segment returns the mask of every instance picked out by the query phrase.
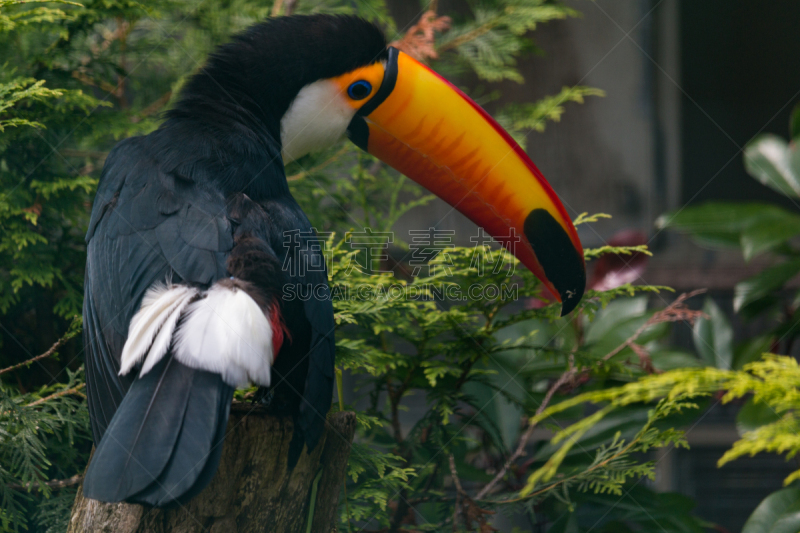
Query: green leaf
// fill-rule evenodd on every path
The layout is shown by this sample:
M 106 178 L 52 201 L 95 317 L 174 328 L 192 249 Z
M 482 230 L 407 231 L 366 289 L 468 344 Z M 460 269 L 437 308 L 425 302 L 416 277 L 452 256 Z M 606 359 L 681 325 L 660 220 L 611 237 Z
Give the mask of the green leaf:
M 772 188 L 789 197 L 800 197 L 800 177 L 793 170 L 790 164 L 789 149 L 787 141 L 773 134 L 762 134 L 746 145 L 744 152 L 744 160 L 746 171 L 763 184 Z
M 772 407 L 762 402 L 755 402 L 751 397 L 738 412 L 736 420 L 736 425 L 740 436 L 747 432 L 753 431 L 764 425 L 777 421 L 780 417 Z
M 588 327 L 585 339 L 587 344 L 592 344 L 596 343 L 605 337 L 611 334 L 622 324 L 634 318 L 640 317 L 646 312 L 647 306 L 647 297 L 635 297 L 637 298 L 621 299 L 617 300 L 609 304 Z
M 548 533 L 580 533 L 580 531 L 577 518 L 574 512 L 567 512 L 554 522 L 548 530 Z
M 711 236 L 710 241 L 719 240 L 721 244 L 738 245 L 738 236 L 747 226 L 748 220 L 765 210 L 774 208 L 769 204 L 738 203 L 728 202 L 709 202 L 698 206 L 691 206 L 676 211 L 663 214 L 656 221 L 656 227 L 663 229 L 670 228 L 690 233 L 698 237 L 706 235 Z
M 770 351 L 772 344 L 774 338 L 770 335 L 764 335 L 755 337 L 748 339 L 737 345 L 734 351 L 734 356 L 733 369 L 739 370 L 745 365 L 761 358 L 764 353 Z
M 694 516 L 692 512 L 696 504 L 692 498 L 677 493 L 655 493 L 640 484 L 628 489 L 626 497 L 620 498 L 611 494 L 601 495 L 589 494 L 591 495 L 575 494 L 575 500 L 578 504 L 591 502 L 594 506 L 611 509 L 604 518 L 607 522 L 598 530 L 597 518 L 591 519 L 584 530 L 600 533 L 656 532 L 661 533 L 704 533 L 712 528 L 705 529 L 701 520 Z
M 707 319 L 702 317 L 696 321 L 693 331 L 694 344 L 701 358 L 710 366 L 723 369 L 730 369 L 733 358 L 733 331 L 727 317 L 711 298 L 707 298 L 703 310 L 708 315 Z
M 650 356 L 654 367 L 659 370 L 663 371 L 678 368 L 695 367 L 700 366 L 700 363 L 695 355 L 691 353 L 676 349 L 658 349 L 650 352 Z
M 776 530 L 775 528 L 782 519 L 788 515 L 795 516 L 800 510 L 800 489 L 796 488 L 787 488 L 775 492 L 771 494 L 762 501 L 751 515 L 742 530 L 742 533 L 775 533 L 787 531 L 784 529 Z M 796 529 L 788 531 L 798 531 Z
M 691 234 L 701 244 L 713 247 L 726 247 L 747 246 L 750 257 L 759 252 L 759 248 L 754 241 L 768 229 L 770 225 L 781 225 L 780 234 L 787 239 L 796 234 L 786 230 L 787 227 L 791 229 L 794 222 L 800 226 L 800 217 L 778 206 L 762 203 L 709 202 L 699 206 L 691 207 L 662 215 L 655 223 L 660 228 L 671 228 Z M 743 242 L 743 234 L 747 236 Z M 746 233 L 752 230 L 752 234 Z
M 736 285 L 734 299 L 734 310 L 738 312 L 743 308 L 765 297 L 769 296 L 775 291 L 779 289 L 787 282 L 800 272 L 800 259 L 794 259 L 782 263 L 764 270 L 758 274 Z
M 798 146 L 797 142 L 791 142 L 789 146 L 788 152 L 789 164 L 791 170 L 794 176 L 800 176 L 800 146 Z
M 800 532 L 800 510 L 793 513 L 784 514 L 779 520 L 778 519 L 770 530 L 770 533 L 795 533 Z
M 623 439 L 632 439 L 647 421 L 649 406 L 638 405 L 624 408 L 605 417 L 583 434 L 581 438 L 576 442 L 576 446 L 568 453 L 566 457 L 577 457 L 584 460 L 591 459 L 596 449 L 607 444 L 613 440 L 615 435 L 619 434 Z M 535 460 L 545 460 L 558 451 L 560 444 L 549 442 L 539 448 L 533 456 Z
M 742 231 L 740 241 L 745 260 L 749 260 L 760 254 L 774 249 L 787 241 L 800 234 L 800 215 L 784 210 L 770 212 L 768 216 L 754 220 L 750 226 Z
M 752 320 L 769 312 L 782 303 L 777 293 L 758 300 L 749 305 L 742 308 L 738 313 L 743 320 Z
M 800 138 L 800 103 L 794 107 L 790 119 L 790 135 L 792 139 Z

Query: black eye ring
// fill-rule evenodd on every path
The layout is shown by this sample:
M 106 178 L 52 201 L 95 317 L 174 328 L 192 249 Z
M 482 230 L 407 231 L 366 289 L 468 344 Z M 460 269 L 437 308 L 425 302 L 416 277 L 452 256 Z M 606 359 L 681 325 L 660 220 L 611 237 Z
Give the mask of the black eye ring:
M 361 100 L 365 98 L 371 94 L 372 90 L 372 85 L 368 81 L 364 80 L 360 80 L 353 83 L 349 86 L 347 91 L 350 98 L 354 100 Z

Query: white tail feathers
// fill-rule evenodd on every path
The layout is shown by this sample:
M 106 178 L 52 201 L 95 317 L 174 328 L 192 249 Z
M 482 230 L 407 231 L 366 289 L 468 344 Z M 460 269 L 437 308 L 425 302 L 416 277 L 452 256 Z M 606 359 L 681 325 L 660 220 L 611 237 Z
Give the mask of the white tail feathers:
M 194 302 L 187 308 L 187 317 L 177 333 L 175 356 L 184 365 L 221 374 L 225 382 L 238 387 L 245 386 L 250 382 L 265 386 L 270 384 L 270 368 L 273 360 L 272 329 L 269 321 L 255 301 L 242 290 L 215 285 L 207 291 L 205 298 Z
M 131 321 L 127 340 L 121 356 L 120 376 L 126 374 L 146 357 L 145 366 L 148 370 L 160 360 L 169 348 L 174 330 L 181 313 L 191 299 L 198 294 L 198 290 L 194 288 L 180 285 L 168 286 L 159 283 L 151 287 L 146 293 L 142 300 L 140 308 Z M 142 375 L 147 373 L 143 367 Z
M 206 291 L 179 285 L 164 286 L 160 284 L 150 288 L 142 301 L 140 309 L 131 321 L 128 339 L 122 353 L 120 375 L 128 373 L 135 365 L 144 360 L 140 375 L 144 375 L 158 363 L 172 345 L 175 358 L 184 365 L 220 374 L 225 382 L 237 388 L 247 386 L 250 382 L 267 387 L 270 383 L 273 358 L 273 334 L 270 321 L 256 302 L 243 290 L 229 284 L 216 284 Z

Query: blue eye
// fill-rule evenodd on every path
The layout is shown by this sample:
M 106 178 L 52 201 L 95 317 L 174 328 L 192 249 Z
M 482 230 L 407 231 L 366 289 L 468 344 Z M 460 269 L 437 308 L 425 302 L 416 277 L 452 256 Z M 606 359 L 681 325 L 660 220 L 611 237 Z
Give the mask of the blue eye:
M 349 86 L 347 91 L 350 98 L 354 100 L 361 100 L 365 98 L 371 94 L 372 90 L 372 85 L 368 81 L 364 80 L 360 80 L 353 83 Z

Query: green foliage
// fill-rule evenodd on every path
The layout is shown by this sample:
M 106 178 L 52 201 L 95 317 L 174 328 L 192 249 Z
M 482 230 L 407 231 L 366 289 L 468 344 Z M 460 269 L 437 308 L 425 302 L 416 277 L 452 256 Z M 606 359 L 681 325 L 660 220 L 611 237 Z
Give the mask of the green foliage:
M 637 404 L 655 404 L 649 414 L 647 424 L 628 446 L 643 452 L 649 447 L 683 443 L 682 433 L 671 429 L 663 430 L 655 429 L 654 422 L 693 405 L 698 398 L 707 397 L 719 391 L 726 391 L 720 400 L 725 403 L 752 395 L 752 401 L 768 408 L 774 415 L 771 419 L 746 431 L 718 461 L 719 467 L 742 456 L 766 452 L 786 454 L 787 459 L 793 458 L 800 450 L 800 411 L 800 364 L 792 357 L 765 354 L 763 360 L 748 363 L 740 370 L 727 370 L 713 367 L 677 369 L 645 377 L 620 387 L 583 393 L 548 408 L 532 419 L 532 423 L 554 416 L 587 402 L 604 405 L 595 414 L 561 430 L 553 437 L 554 444 L 566 440 L 557 453 L 552 456 L 547 465 L 530 476 L 524 492 L 531 492 L 540 480 L 548 481 L 571 446 L 574 437 L 617 409 Z M 786 485 L 800 478 L 800 470 L 796 470 L 784 480 Z
M 565 111 L 564 104 L 569 102 L 584 103 L 585 96 L 605 96 L 604 91 L 594 88 L 582 86 L 563 87 L 559 94 L 546 97 L 534 103 L 518 104 L 511 104 L 505 107 L 497 116 L 498 121 L 505 129 L 509 130 L 524 149 L 526 145 L 526 136 L 521 135 L 520 132 L 531 131 L 544 132 L 547 121 L 558 122 Z
M 531 47 L 531 43 L 525 36 L 526 32 L 533 30 L 541 23 L 578 15 L 576 11 L 562 4 L 543 0 L 491 0 L 473 3 L 474 19 L 464 21 L 447 32 L 439 42 L 438 51 L 455 51 L 455 58 L 443 58 L 451 63 L 450 70 L 472 70 L 482 79 L 492 82 L 509 79 L 522 83 L 524 79 L 516 67 L 516 60 L 520 53 Z
M 800 488 L 786 488 L 773 493 L 762 501 L 753 513 L 743 528 L 742 533 L 791 533 L 800 529 Z
M 87 113 L 102 102 L 78 90 L 52 89 L 45 86 L 46 80 L 17 75 L 17 69 L 6 64 L 0 77 L 0 176 L 0 226 L 4 234 L 0 238 L 0 312 L 7 313 L 13 304 L 20 303 L 20 290 L 27 286 L 41 286 L 57 290 L 62 295 L 55 307 L 62 317 L 79 312 L 80 297 L 76 289 L 80 287 L 82 258 L 73 249 L 79 234 L 75 228 L 85 224 L 86 211 L 84 206 L 97 181 L 79 173 L 64 172 L 62 161 L 53 162 L 49 157 L 55 149 L 41 130 L 66 126 L 73 117 Z M 41 24 L 62 23 L 72 19 L 65 11 L 41 7 L 3 16 L 0 26 L 4 31 L 33 31 Z M 7 46 L 13 39 L 12 35 L 4 35 L 0 30 L 0 38 Z
M 577 485 L 579 490 L 591 490 L 596 493 L 607 493 L 622 495 L 623 487 L 629 478 L 637 479 L 643 477 L 654 479 L 654 464 L 650 462 L 640 464 L 632 460 L 632 455 L 636 453 L 646 453 L 651 449 L 670 445 L 688 447 L 682 433 L 672 429 L 660 431 L 654 427 L 657 422 L 686 407 L 695 407 L 694 403 L 662 402 L 649 412 L 647 421 L 629 442 L 622 438 L 620 432 L 616 433 L 610 444 L 601 446 L 596 452 L 594 459 L 587 468 L 552 482 L 567 455 L 586 433 L 604 419 L 618 405 L 610 404 L 578 422 L 557 432 L 551 442 L 555 444 L 565 441 L 563 445 L 538 469 L 529 476 L 526 484 L 521 493 L 521 497 L 537 496 L 558 486 Z M 530 420 L 532 424 L 537 424 L 551 414 L 559 412 L 557 405 Z M 591 392 L 578 397 L 591 397 Z
M 576 226 L 587 223 L 592 223 L 600 221 L 602 219 L 608 219 L 612 218 L 611 215 L 604 213 L 598 213 L 590 215 L 586 212 L 579 214 L 573 223 Z
M 594 528 L 592 523 L 582 513 L 572 512 L 568 504 L 561 504 L 559 508 L 561 512 L 559 519 L 547 533 L 570 533 L 587 529 L 604 533 L 631 533 L 635 531 L 651 532 L 660 531 L 678 531 L 688 533 L 704 533 L 714 526 L 710 524 L 704 524 L 690 515 L 695 503 L 690 498 L 676 493 L 652 493 L 640 485 L 627 489 L 622 497 L 604 494 L 582 494 L 575 500 L 580 509 L 604 509 L 607 513 L 607 522 L 604 527 Z
M 69 19 L 70 15 L 62 10 L 52 8 L 45 6 L 39 6 L 31 9 L 12 11 L 10 14 L 6 12 L 0 12 L 0 32 L 5 32 L 29 25 L 45 22 L 51 23 Z M 61 4 L 67 6 L 81 6 L 81 4 L 64 0 L 0 0 L 0 9 L 4 9 L 12 6 L 18 6 L 24 4 Z
M 747 146 L 744 153 L 745 167 L 750 174 L 759 181 L 786 196 L 797 198 L 800 197 L 800 151 L 794 143 L 790 144 L 781 137 L 770 134 L 762 134 L 751 141 Z
M 693 330 L 694 343 L 698 353 L 706 365 L 724 369 L 732 369 L 733 359 L 733 330 L 722 310 L 716 305 L 712 299 L 706 299 L 703 310 L 706 316 L 695 323 Z
M 430 266 L 448 265 L 448 272 L 433 268 L 410 280 L 351 268 L 354 262 L 365 264 L 359 253 L 331 235 L 326 246 L 337 324 L 337 363 L 354 377 L 370 426 L 359 424 L 358 443 L 352 454 L 347 495 L 349 505 L 341 510 L 343 520 L 359 527 L 393 527 L 412 506 L 425 521 L 415 524 L 419 530 L 442 530 L 452 518 L 456 497 L 443 486 L 452 453 L 461 482 L 484 484 L 492 477 L 481 465 L 485 456 L 507 457 L 520 435 L 519 414 L 536 412 L 551 379 L 567 371 L 593 378 L 593 386 L 630 381 L 643 374 L 634 351 L 623 343 L 631 336 L 648 349 L 656 365 L 668 367 L 674 355 L 659 343 L 668 330 L 656 321 L 648 323 L 654 312 L 648 311 L 645 298 L 628 299 L 635 293 L 658 288 L 625 286 L 605 293 L 593 293 L 579 305 L 577 322 L 558 318 L 558 303 L 521 311 L 510 311 L 518 300 L 544 298 L 542 284 L 504 249 L 448 247 L 432 260 Z M 573 493 L 619 494 L 629 480 L 653 476 L 653 464 L 634 459 L 636 453 L 671 442 L 682 442 L 680 433 L 655 430 L 654 424 L 676 411 L 673 405 L 666 405 L 654 415 L 637 419 L 622 417 L 600 430 L 601 415 L 584 418 L 582 429 L 569 436 L 571 445 L 548 454 L 546 442 L 537 442 L 536 462 L 553 482 L 544 481 L 536 490 L 536 504 L 541 505 L 553 498 L 566 502 L 577 501 Z M 495 510 L 520 511 L 512 477 L 502 480 L 500 493 L 475 504 Z M 507 287 L 493 298 L 462 298 L 474 285 Z M 411 423 L 402 415 L 409 401 L 425 397 L 425 409 L 417 408 Z M 572 447 L 580 444 L 581 453 L 563 464 Z M 612 359 L 605 356 L 623 344 Z
M 653 256 L 646 245 L 640 245 L 629 247 L 621 247 L 606 245 L 601 247 L 592 249 L 586 249 L 583 256 L 587 259 L 594 259 L 606 254 L 623 255 L 631 255 L 635 253 L 642 253 L 649 256 Z
M 36 100 L 43 101 L 49 98 L 54 98 L 62 95 L 61 91 L 47 89 L 43 87 L 44 80 L 37 80 L 32 79 L 18 78 L 11 82 L 0 85 L 0 113 L 6 112 L 17 104 L 26 100 L 31 102 Z M 17 117 L 4 118 L 0 120 L 0 132 L 4 131 L 5 127 L 14 126 L 20 126 L 43 127 L 41 123 Z
M 796 258 L 798 252 L 792 245 L 791 240 L 800 233 L 800 214 L 771 204 L 713 202 L 663 215 L 656 224 L 662 227 L 671 227 L 692 234 L 701 244 L 728 247 L 741 247 L 746 260 L 770 251 L 782 257 Z M 800 135 L 797 125 L 800 121 L 800 104 L 794 109 L 790 123 L 791 143 L 771 134 L 757 136 L 746 145 L 744 153 L 745 168 L 755 179 L 790 198 L 797 198 L 800 193 L 800 159 L 796 142 Z
M 661 216 L 656 223 L 660 228 L 672 228 L 691 234 L 699 244 L 710 247 L 741 247 L 744 257 L 748 260 L 767 252 L 775 252 L 782 255 L 791 252 L 791 248 L 786 248 L 787 242 L 800 232 L 800 216 L 778 206 L 753 202 L 745 203 L 711 202 L 698 206 L 691 206 L 674 213 L 669 213 Z
M 44 499 L 38 506 L 36 520 L 40 526 L 54 527 L 63 522 L 70 503 L 69 496 L 62 494 L 51 500 L 52 490 L 46 483 L 49 479 L 64 479 L 80 473 L 88 458 L 89 425 L 88 414 L 80 391 L 85 385 L 82 370 L 75 372 L 67 371 L 67 381 L 43 387 L 34 392 L 21 394 L 13 387 L 0 383 L 0 510 L 0 531 L 15 531 L 32 525 L 29 520 L 37 506 L 37 500 Z
M 699 352 L 709 364 L 755 373 L 761 379 L 760 394 L 765 395 L 764 387 L 773 387 L 773 392 L 785 391 L 788 402 L 797 395 L 797 382 L 784 388 L 778 387 L 776 369 L 782 367 L 790 377 L 795 371 L 789 361 L 770 359 L 763 363 L 754 363 L 763 351 L 778 351 L 789 354 L 797 337 L 796 326 L 800 316 L 800 292 L 787 304 L 780 294 L 800 271 L 800 251 L 795 240 L 800 233 L 800 215 L 795 211 L 771 204 L 755 203 L 710 202 L 663 215 L 658 222 L 661 227 L 672 228 L 691 234 L 699 244 L 713 247 L 740 248 L 746 261 L 766 253 L 775 261 L 759 273 L 737 284 L 734 295 L 734 308 L 744 320 L 766 316 L 776 325 L 766 333 L 733 347 L 731 326 L 716 306 L 708 302 L 706 311 L 711 316 L 710 321 L 696 324 L 695 337 Z M 797 149 L 800 136 L 800 104 L 792 112 L 789 128 L 791 138 L 789 142 L 772 134 L 759 135 L 748 143 L 744 151 L 744 165 L 749 175 L 790 199 L 800 198 L 800 156 Z M 765 399 L 758 401 L 754 395 L 738 413 L 738 427 L 744 435 L 723 457 L 721 464 L 742 455 L 770 451 L 793 456 L 796 452 L 795 435 L 797 428 L 792 409 Z M 794 489 L 786 489 L 767 497 L 753 514 L 744 529 L 745 533 L 792 531 L 797 530 L 796 509 L 798 495 Z M 800 477 L 797 472 L 787 479 L 787 483 Z M 782 504 L 791 500 L 788 509 Z
M 767 313 L 781 322 L 772 333 L 789 347 L 796 337 L 789 325 L 796 321 L 798 298 L 787 308 L 781 308 L 777 294 L 800 270 L 800 252 L 795 241 L 800 232 L 800 214 L 776 205 L 752 202 L 746 203 L 710 202 L 699 206 L 691 206 L 673 213 L 668 213 L 659 218 L 657 225 L 664 228 L 673 228 L 690 234 L 701 245 L 715 247 L 740 248 L 746 261 L 766 253 L 776 260 L 775 265 L 736 285 L 734 307 L 746 320 Z M 800 159 L 797 155 L 797 137 L 790 143 L 772 135 L 757 137 L 746 146 L 744 158 L 746 170 L 755 178 L 790 198 L 796 198 L 800 180 Z M 796 124 L 800 123 L 800 104 L 792 113 L 791 132 L 797 133 Z

